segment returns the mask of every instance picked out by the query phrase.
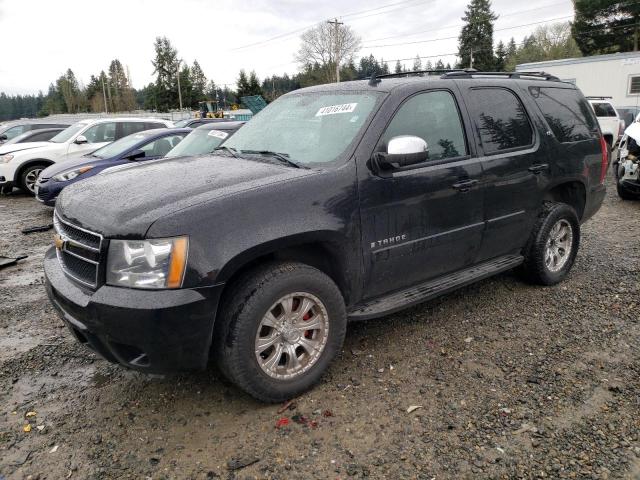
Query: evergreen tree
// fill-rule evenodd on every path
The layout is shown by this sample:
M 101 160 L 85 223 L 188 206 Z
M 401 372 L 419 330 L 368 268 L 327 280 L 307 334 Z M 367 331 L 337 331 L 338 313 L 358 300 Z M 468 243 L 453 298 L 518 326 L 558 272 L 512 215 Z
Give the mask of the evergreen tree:
M 442 60 L 440 59 L 438 59 L 436 63 L 434 68 L 437 70 L 444 70 L 444 64 Z
M 572 25 L 572 33 L 583 55 L 590 55 L 633 51 L 637 51 L 640 43 L 640 3 L 635 1 L 589 0 L 574 0 L 575 20 Z
M 192 90 L 192 95 L 191 108 L 198 108 L 198 102 L 203 101 L 207 99 L 207 79 L 203 71 L 198 62 L 195 59 L 190 70 L 190 82 Z M 214 91 L 215 89 L 215 83 L 214 85 Z
M 240 69 L 239 76 L 237 82 L 236 99 L 236 103 L 240 103 L 241 97 L 249 95 L 250 87 L 248 78 L 246 73 L 244 69 Z
M 158 111 L 167 111 L 171 108 L 175 108 L 178 104 L 177 83 L 178 56 L 177 51 L 171 44 L 167 37 L 157 37 L 154 44 L 155 57 L 152 63 L 156 77 L 155 86 L 155 101 Z
M 249 76 L 248 95 L 262 95 L 263 93 L 260 84 L 259 80 L 255 71 L 251 71 Z
M 402 73 L 403 69 L 402 65 L 400 61 L 401 60 L 397 60 L 395 65 L 394 72 L 394 73 L 399 74 L 397 73 Z
M 473 67 L 478 70 L 490 71 L 494 69 L 493 42 L 493 24 L 497 17 L 491 10 L 491 4 L 490 0 L 471 0 L 466 9 L 465 16 L 461 18 L 465 23 L 461 31 L 459 38 L 458 56 L 460 59 L 460 66 L 467 69 L 471 63 L 471 55 L 473 55 Z
M 428 59 L 424 67 L 425 70 L 433 70 L 433 64 L 430 59 Z
M 511 58 L 515 55 L 517 50 L 517 46 L 515 41 L 513 37 L 512 37 L 509 42 L 507 46 L 506 53 L 506 57 L 507 59 Z
M 422 61 L 418 54 L 416 56 L 413 63 L 412 70 L 413 71 L 420 71 L 423 69 L 422 65 Z
M 497 46 L 495 52 L 495 69 L 500 72 L 505 70 L 506 61 L 507 55 L 506 49 L 504 44 L 501 40 Z

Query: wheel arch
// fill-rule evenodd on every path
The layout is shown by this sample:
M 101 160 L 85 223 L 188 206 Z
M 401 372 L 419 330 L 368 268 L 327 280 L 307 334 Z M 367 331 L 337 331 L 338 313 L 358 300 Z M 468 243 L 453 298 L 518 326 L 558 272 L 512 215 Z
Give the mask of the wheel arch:
M 558 184 L 557 184 L 547 190 L 544 195 L 544 200 L 558 202 L 567 204 L 574 208 L 579 219 L 581 222 L 585 212 L 586 202 L 586 188 L 583 182 L 578 180 L 571 180 Z
M 47 167 L 56 163 L 51 160 L 43 158 L 37 159 L 32 159 L 25 162 L 19 166 L 16 170 L 14 177 L 14 182 L 18 183 L 25 169 L 32 165 L 39 164 L 46 165 Z
M 345 249 L 346 241 L 340 234 L 330 231 L 318 231 L 292 235 L 263 243 L 250 248 L 235 256 L 222 267 L 216 277 L 216 282 L 225 283 L 229 286 L 243 273 L 263 263 L 271 261 L 295 261 L 307 264 L 321 271 L 330 277 L 336 284 L 342 293 L 347 305 L 352 294 L 352 280 L 350 275 L 349 254 Z

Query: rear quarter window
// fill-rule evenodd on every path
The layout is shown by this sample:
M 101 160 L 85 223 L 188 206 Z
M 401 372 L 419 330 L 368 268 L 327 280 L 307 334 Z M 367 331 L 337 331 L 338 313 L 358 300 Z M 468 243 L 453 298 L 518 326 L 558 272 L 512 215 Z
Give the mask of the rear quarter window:
M 531 146 L 533 142 L 533 129 L 525 109 L 519 98 L 510 90 L 498 87 L 489 87 L 485 88 L 473 88 L 470 92 L 470 104 L 473 118 L 485 155 Z
M 612 105 L 608 103 L 592 103 L 593 108 L 595 113 L 597 117 L 617 117 L 616 112 Z
M 529 91 L 539 107 L 551 130 L 559 142 L 566 143 L 591 139 L 597 136 L 597 120 L 587 100 L 582 96 L 578 90 L 572 89 L 548 87 L 529 87 Z

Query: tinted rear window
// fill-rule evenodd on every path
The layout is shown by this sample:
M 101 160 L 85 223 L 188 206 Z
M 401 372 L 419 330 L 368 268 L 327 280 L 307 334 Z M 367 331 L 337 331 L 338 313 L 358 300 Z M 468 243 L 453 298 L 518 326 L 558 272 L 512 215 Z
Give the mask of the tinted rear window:
M 616 112 L 612 105 L 608 103 L 592 103 L 593 108 L 597 117 L 616 117 Z
M 495 153 L 504 150 L 526 147 L 533 143 L 533 133 L 531 125 L 523 105 L 513 92 L 503 88 L 475 88 L 470 91 L 471 106 L 474 120 L 485 154 Z
M 529 91 L 539 106 L 548 124 L 558 141 L 565 143 L 586 140 L 594 137 L 597 124 L 594 114 L 588 103 L 577 90 L 548 87 L 529 87 Z

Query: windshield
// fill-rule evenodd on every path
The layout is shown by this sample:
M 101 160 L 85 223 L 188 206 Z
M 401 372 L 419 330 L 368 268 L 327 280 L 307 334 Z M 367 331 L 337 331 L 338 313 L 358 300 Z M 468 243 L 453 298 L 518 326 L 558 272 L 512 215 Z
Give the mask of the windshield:
M 382 94 L 378 92 L 320 92 L 288 95 L 275 101 L 257 115 L 225 143 L 226 147 L 235 148 L 239 153 L 243 151 L 271 151 L 287 156 L 293 161 L 304 166 L 317 166 L 335 161 L 348 147 L 360 131 Z
M 122 154 L 135 145 L 141 142 L 141 141 L 148 136 L 138 133 L 127 136 L 94 151 L 91 156 L 103 159 L 112 158 Z
M 175 147 L 167 153 L 166 157 L 188 156 L 199 155 L 210 153 L 223 143 L 234 132 L 230 130 L 218 130 L 196 129 L 190 133 Z
M 88 125 L 85 123 L 77 123 L 70 126 L 64 130 L 59 133 L 50 140 L 48 141 L 55 143 L 62 143 L 66 142 Z
M 191 119 L 185 119 L 181 120 L 174 122 L 174 126 L 180 128 L 185 127 L 187 124 Z

